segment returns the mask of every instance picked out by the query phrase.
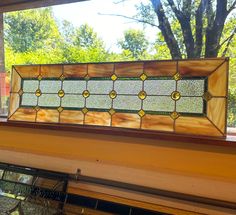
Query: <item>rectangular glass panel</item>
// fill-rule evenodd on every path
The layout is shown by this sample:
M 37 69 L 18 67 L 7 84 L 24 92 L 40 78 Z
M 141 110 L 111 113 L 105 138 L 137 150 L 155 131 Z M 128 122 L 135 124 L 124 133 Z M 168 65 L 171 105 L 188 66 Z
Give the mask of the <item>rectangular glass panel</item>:
M 112 105 L 112 101 L 110 97 L 107 95 L 90 95 L 86 100 L 86 106 L 87 108 L 98 109 L 110 109 Z
M 118 94 L 130 94 L 137 95 L 141 90 L 142 92 L 142 88 L 143 82 L 138 80 L 118 80 L 116 81 L 115 81 L 114 85 L 114 89 L 117 93 Z
M 11 93 L 11 102 L 8 120 L 29 121 L 43 122 L 52 123 L 66 123 L 70 122 L 76 124 L 99 125 L 146 129 L 153 130 L 164 129 L 161 123 L 154 121 L 163 117 L 168 123 L 168 130 L 179 133 L 176 126 L 180 120 L 184 121 L 188 117 L 196 119 L 203 118 L 211 122 L 206 126 L 212 126 L 217 129 L 216 137 L 220 132 L 224 137 L 226 122 L 225 111 L 215 111 L 215 103 L 223 110 L 225 110 L 227 98 L 226 85 L 228 63 L 227 59 L 221 59 L 222 63 L 219 66 L 219 60 L 213 59 L 211 60 L 199 60 L 183 61 L 179 60 L 169 61 L 152 61 L 121 63 L 110 63 L 109 68 L 101 64 L 83 64 L 83 74 L 77 75 L 78 68 L 81 68 L 81 64 L 75 65 L 70 65 L 70 73 L 65 73 L 60 69 L 55 73 L 55 65 L 47 65 L 41 78 L 34 77 L 21 76 L 24 72 L 24 66 L 21 66 L 19 71 L 16 66 L 13 72 L 20 74 L 17 80 L 12 80 L 12 87 L 16 82 L 21 83 L 15 93 Z M 204 66 L 209 61 L 216 67 L 210 72 L 208 67 Z M 222 92 L 219 97 L 216 91 L 219 87 Z M 102 123 L 96 122 L 98 112 L 100 119 Z M 135 117 L 135 126 L 130 124 Z M 61 68 L 64 66 L 59 64 L 56 68 Z M 197 70 L 204 70 L 204 73 L 197 72 Z M 212 81 L 217 79 L 218 85 Z M 164 65 L 161 70 L 160 65 Z M 73 122 L 73 118 L 77 119 Z
M 175 91 L 176 85 L 176 81 L 174 80 L 146 80 L 144 83 L 144 90 L 147 94 L 148 95 L 171 95 L 172 92 Z
M 42 93 L 58 93 L 59 90 L 61 90 L 61 85 L 62 85 L 61 81 L 49 80 L 42 80 L 41 82 L 40 80 L 40 85 L 39 89 L 40 89 Z
M 83 108 L 85 105 L 85 98 L 81 95 L 65 95 L 62 99 L 61 107 L 62 105 L 62 107 L 75 108 Z
M 59 107 L 60 105 L 60 99 L 58 95 L 56 94 L 42 94 L 39 98 L 38 105 L 42 107 Z
M 176 110 L 177 112 L 186 113 L 203 113 L 203 99 L 200 97 L 181 97 L 180 100 L 177 101 L 176 106 Z
M 115 109 L 126 110 L 130 111 L 131 110 L 140 110 L 141 108 L 141 100 L 137 97 L 139 96 L 129 96 L 119 95 L 114 99 L 113 104 L 113 108 Z
M 7 180 L 11 181 L 18 182 L 26 184 L 31 184 L 33 179 L 33 176 L 19 173 L 8 171 L 6 171 L 4 175 L 4 179 Z
M 38 99 L 36 95 L 32 93 L 31 94 L 27 93 L 24 93 L 22 96 L 21 105 L 24 106 L 30 106 L 35 107 L 37 105 L 37 101 Z
M 63 89 L 66 94 L 68 93 L 69 94 L 82 94 L 83 91 L 86 90 L 86 81 L 82 80 L 64 80 L 63 83 Z
M 177 91 L 179 91 L 182 97 L 183 96 L 202 96 L 204 93 L 205 80 L 179 80 L 177 86 Z
M 89 82 L 88 80 L 88 85 L 87 90 L 92 94 L 109 94 L 111 90 L 112 92 L 113 86 L 113 81 L 97 80 L 90 80 Z
M 175 107 L 175 101 L 170 98 L 172 97 L 164 96 L 147 96 L 147 97 L 143 102 L 143 110 L 146 111 L 155 111 L 170 112 L 174 111 Z
M 39 81 L 37 80 L 24 80 L 23 83 L 23 92 L 27 92 L 26 93 L 28 92 L 35 93 L 35 92 L 39 87 Z

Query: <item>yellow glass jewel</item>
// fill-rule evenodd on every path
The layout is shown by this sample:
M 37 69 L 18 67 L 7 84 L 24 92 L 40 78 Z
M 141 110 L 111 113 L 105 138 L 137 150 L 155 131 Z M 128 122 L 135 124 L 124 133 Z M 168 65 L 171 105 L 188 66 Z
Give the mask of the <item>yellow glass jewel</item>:
M 173 120 L 177 119 L 180 115 L 178 112 L 175 111 L 170 114 L 170 115 Z
M 145 111 L 141 109 L 138 113 L 140 117 L 143 117 L 145 115 Z
M 58 112 L 61 113 L 64 109 L 64 108 L 60 106 L 60 107 L 57 108 Z
M 43 77 L 41 76 L 43 75 L 39 75 L 37 78 L 39 81 L 42 80 Z
M 88 111 L 88 109 L 87 108 L 83 108 L 82 111 L 85 115 Z
M 176 101 L 180 99 L 181 97 L 181 96 L 180 92 L 176 91 L 173 91 L 171 94 L 171 98 Z
M 41 107 L 37 106 L 33 108 L 35 109 L 35 111 L 37 112 L 41 109 L 39 108 Z
M 58 93 L 58 95 L 61 99 L 65 94 L 63 90 L 59 90 Z
M 110 115 L 116 114 L 115 113 L 115 111 L 112 107 L 109 111 Z
M 114 73 L 111 77 L 111 80 L 115 81 L 116 79 L 117 81 L 117 77 Z
M 147 79 L 147 78 L 146 74 L 143 73 L 140 77 L 141 80 L 143 81 Z
M 18 92 L 19 95 L 22 96 L 24 92 L 23 91 L 21 88 Z
M 205 92 L 202 97 L 204 100 L 209 101 L 212 97 L 212 96 L 209 92 Z
M 63 75 L 62 76 L 61 74 L 60 79 L 62 82 L 65 78 L 65 76 Z
M 145 99 L 147 95 L 145 91 L 140 91 L 138 95 L 138 97 L 142 100 L 144 100 Z
M 85 80 L 89 80 L 90 78 L 88 74 L 84 77 Z
M 115 90 L 112 90 L 109 94 L 110 98 L 112 99 L 116 98 L 117 94 Z
M 177 81 L 181 79 L 181 75 L 177 72 L 173 77 L 173 79 Z
M 42 96 L 40 95 L 42 94 L 40 89 L 37 89 L 35 93 L 36 96 L 38 97 Z
M 83 91 L 83 94 L 82 94 L 84 98 L 86 98 L 90 96 L 90 94 L 88 90 Z

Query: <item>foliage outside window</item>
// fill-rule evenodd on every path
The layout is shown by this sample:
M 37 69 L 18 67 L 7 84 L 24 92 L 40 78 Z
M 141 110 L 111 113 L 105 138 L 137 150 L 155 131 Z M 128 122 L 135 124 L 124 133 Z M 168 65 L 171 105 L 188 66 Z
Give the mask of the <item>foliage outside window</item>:
M 90 24 L 85 23 L 80 26 L 76 27 L 68 21 L 58 21 L 55 16 L 52 8 L 40 9 L 9 13 L 5 15 L 5 39 L 6 61 L 7 70 L 10 71 L 11 65 L 20 64 L 66 63 L 85 62 L 95 62 L 137 60 L 157 59 L 196 58 L 230 56 L 229 97 L 228 126 L 232 127 L 236 127 L 236 40 L 235 33 L 236 29 L 235 8 L 236 1 L 230 0 L 226 1 L 216 0 L 183 1 L 163 0 L 159 1 L 155 0 L 147 0 L 135 5 L 136 12 L 132 14 L 103 14 L 103 11 L 97 11 L 101 14 L 99 16 L 106 16 L 108 21 L 112 16 L 123 20 L 125 25 L 126 22 L 134 22 L 139 24 L 143 29 L 132 28 L 125 31 L 122 38 L 117 39 L 117 45 L 120 51 L 115 51 L 108 48 L 105 41 L 99 35 Z M 150 32 L 145 30 L 151 25 L 153 30 L 158 29 L 157 33 L 153 42 L 148 39 Z M 130 0 L 119 2 L 125 7 Z M 107 30 L 112 33 L 112 28 Z

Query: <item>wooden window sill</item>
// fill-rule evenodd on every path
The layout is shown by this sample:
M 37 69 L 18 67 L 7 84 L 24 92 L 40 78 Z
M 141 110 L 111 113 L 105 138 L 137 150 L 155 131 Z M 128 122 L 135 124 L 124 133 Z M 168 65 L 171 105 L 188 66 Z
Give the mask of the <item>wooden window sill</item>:
M 235 128 L 229 130 L 229 134 L 227 137 L 217 138 L 195 135 L 171 134 L 169 133 L 144 130 L 135 129 L 119 128 L 114 128 L 98 126 L 74 125 L 57 124 L 41 123 L 19 122 L 15 121 L 8 121 L 3 117 L 0 121 L 0 126 L 20 127 L 25 128 L 43 129 L 65 131 L 91 133 L 99 134 L 114 135 L 143 138 L 149 138 L 153 139 L 166 141 L 183 142 L 189 142 L 198 144 L 213 145 L 232 147 L 236 147 L 236 139 Z

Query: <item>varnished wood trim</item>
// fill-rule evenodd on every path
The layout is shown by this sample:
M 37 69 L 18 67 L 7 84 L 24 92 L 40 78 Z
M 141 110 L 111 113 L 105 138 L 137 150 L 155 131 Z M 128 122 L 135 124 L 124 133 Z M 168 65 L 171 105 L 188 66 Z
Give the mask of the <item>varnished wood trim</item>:
M 194 135 L 172 134 L 168 132 L 160 132 L 147 130 L 135 129 L 120 128 L 101 126 L 78 125 L 49 123 L 36 123 L 26 122 L 8 121 L 5 119 L 1 119 L 0 126 L 20 127 L 25 128 L 46 129 L 50 130 L 67 131 L 78 132 L 98 134 L 115 135 L 143 138 L 148 138 L 157 140 L 170 141 L 179 142 L 180 144 L 183 142 L 212 145 L 236 147 L 236 137 L 234 136 L 221 137 L 219 138 L 204 136 Z

